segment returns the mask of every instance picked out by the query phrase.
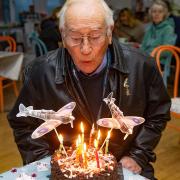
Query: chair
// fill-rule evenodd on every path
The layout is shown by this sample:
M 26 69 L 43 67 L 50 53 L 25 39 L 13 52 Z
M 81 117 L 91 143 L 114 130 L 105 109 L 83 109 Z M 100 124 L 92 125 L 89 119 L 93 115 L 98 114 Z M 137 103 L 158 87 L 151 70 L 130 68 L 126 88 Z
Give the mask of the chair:
M 180 48 L 175 46 L 169 45 L 163 45 L 156 48 L 155 49 L 152 54 L 153 57 L 155 52 L 156 54 L 156 61 L 159 69 L 162 75 L 163 73 L 161 69 L 160 60 L 161 53 L 165 52 L 163 51 L 167 51 L 171 52 L 175 59 L 176 63 L 175 75 L 174 82 L 173 96 L 172 101 L 171 112 L 171 116 L 176 118 L 179 119 L 180 119 L 180 111 L 179 113 L 180 106 L 178 105 L 180 102 L 180 97 L 178 97 L 178 89 L 180 74 Z M 178 131 L 180 131 L 180 128 L 174 125 L 170 124 L 168 124 L 168 127 L 172 128 Z M 177 104 L 176 108 L 173 108 L 174 105 L 173 102 L 177 102 Z M 178 112 L 175 112 L 175 109 L 178 108 Z
M 16 98 L 18 95 L 18 91 L 16 83 L 16 81 L 12 80 L 9 79 L 4 77 L 0 76 L 0 112 L 3 112 L 4 110 L 4 99 L 3 90 L 8 87 L 11 87 L 12 85 Z M 7 42 L 7 43 L 9 47 L 9 49 L 8 50 L 12 52 L 16 52 L 16 43 L 14 39 L 12 37 L 8 36 L 0 36 L 0 41 L 2 41 Z
M 30 42 L 33 44 L 34 51 L 40 56 L 46 54 L 48 51 L 46 46 L 44 42 L 40 39 L 39 38 L 37 33 L 36 32 L 32 32 L 30 36 L 29 37 Z
M 162 75 L 165 86 L 167 87 L 167 83 L 168 77 L 170 74 L 171 57 L 172 56 L 170 56 L 166 58 L 161 60 L 160 63 L 160 64 L 164 66 L 163 74 Z M 151 56 L 153 57 L 157 56 L 157 53 L 161 48 L 162 47 L 164 46 L 171 47 L 171 45 L 162 45 L 157 47 L 151 52 Z
M 14 52 L 16 52 L 16 43 L 14 39 L 10 36 L 0 36 L 0 41 L 4 41 L 8 43 L 9 47 L 9 51 Z

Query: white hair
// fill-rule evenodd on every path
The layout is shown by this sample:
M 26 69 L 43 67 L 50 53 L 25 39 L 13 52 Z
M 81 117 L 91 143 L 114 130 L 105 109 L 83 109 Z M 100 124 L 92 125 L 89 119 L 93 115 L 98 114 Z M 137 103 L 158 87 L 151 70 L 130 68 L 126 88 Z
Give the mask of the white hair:
M 59 27 L 62 31 L 65 27 L 65 17 L 67 10 L 72 4 L 81 3 L 81 4 L 84 3 L 91 1 L 92 0 L 67 0 L 66 2 L 60 11 L 58 15 L 59 17 Z M 104 10 L 105 21 L 108 28 L 109 33 L 111 33 L 109 28 L 114 26 L 113 13 L 113 12 L 109 7 L 104 0 L 94 0 L 97 4 L 97 2 L 101 5 Z
M 165 17 L 166 19 L 169 15 L 169 12 L 167 3 L 162 0 L 154 0 L 152 4 L 151 5 L 150 9 L 149 10 L 150 16 L 152 16 L 151 13 L 152 15 L 152 10 L 154 5 L 159 5 L 163 7 L 163 9 Z

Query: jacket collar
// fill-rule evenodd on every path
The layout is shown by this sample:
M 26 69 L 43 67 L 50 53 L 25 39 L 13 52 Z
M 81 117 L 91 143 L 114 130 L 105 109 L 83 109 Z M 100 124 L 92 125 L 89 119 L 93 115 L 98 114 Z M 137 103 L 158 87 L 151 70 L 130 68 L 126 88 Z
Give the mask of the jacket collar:
M 113 44 L 109 45 L 110 53 L 110 57 L 111 61 L 110 68 L 111 69 L 117 70 L 122 73 L 127 74 L 129 73 L 128 69 L 127 62 L 125 59 L 125 56 L 122 45 L 121 46 L 117 39 L 113 38 L 112 43 Z M 64 78 L 66 75 L 66 65 L 67 61 L 71 61 L 72 60 L 68 52 L 65 48 L 59 48 L 55 57 L 56 58 L 55 81 L 56 84 L 60 84 L 64 82 Z
M 67 61 L 71 61 L 71 58 L 68 52 L 65 48 L 59 48 L 58 51 L 56 58 L 55 69 L 55 82 L 56 84 L 60 84 L 64 82 L 64 77 L 66 76 L 66 72 L 67 64 L 66 66 Z
M 125 56 L 122 45 L 121 46 L 117 39 L 113 38 L 112 43 L 109 47 L 110 51 L 111 59 L 111 63 L 110 68 L 117 70 L 122 73 L 126 74 L 129 73 L 127 62 L 125 59 Z

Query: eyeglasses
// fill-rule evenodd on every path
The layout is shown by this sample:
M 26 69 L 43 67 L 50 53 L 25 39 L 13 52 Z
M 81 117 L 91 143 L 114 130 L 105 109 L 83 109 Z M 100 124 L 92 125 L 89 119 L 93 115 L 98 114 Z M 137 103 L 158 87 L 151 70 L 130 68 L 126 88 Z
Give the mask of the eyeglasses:
M 88 35 L 83 35 L 71 32 L 66 32 L 64 36 L 65 39 L 67 44 L 69 44 L 71 46 L 77 46 L 81 44 L 86 40 L 84 39 L 87 39 L 89 43 L 93 46 L 96 46 L 102 42 L 103 42 L 107 34 L 106 30 L 105 32 L 93 32 Z

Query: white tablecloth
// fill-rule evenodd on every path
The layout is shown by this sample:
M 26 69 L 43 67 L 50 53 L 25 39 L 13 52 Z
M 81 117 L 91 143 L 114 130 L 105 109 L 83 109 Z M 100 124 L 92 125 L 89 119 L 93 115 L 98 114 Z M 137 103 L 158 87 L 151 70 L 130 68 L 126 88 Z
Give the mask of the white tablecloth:
M 0 76 L 1 76 L 14 80 L 18 80 L 20 73 L 23 60 L 23 53 L 19 52 L 10 52 L 0 51 Z
M 171 101 L 172 102 L 171 107 L 171 111 L 177 113 L 179 113 L 180 115 L 180 97 L 175 97 L 177 98 L 172 98 Z

